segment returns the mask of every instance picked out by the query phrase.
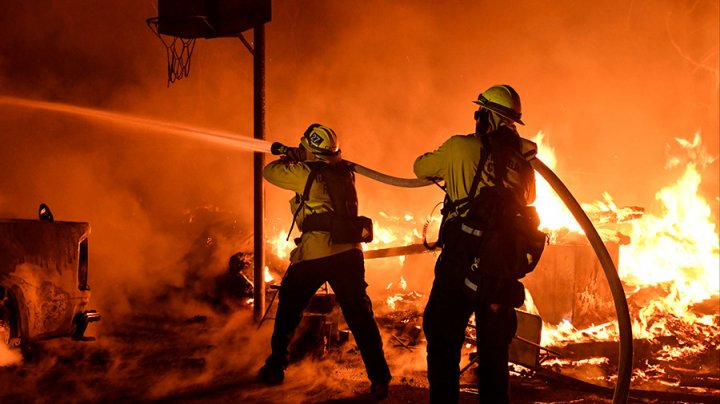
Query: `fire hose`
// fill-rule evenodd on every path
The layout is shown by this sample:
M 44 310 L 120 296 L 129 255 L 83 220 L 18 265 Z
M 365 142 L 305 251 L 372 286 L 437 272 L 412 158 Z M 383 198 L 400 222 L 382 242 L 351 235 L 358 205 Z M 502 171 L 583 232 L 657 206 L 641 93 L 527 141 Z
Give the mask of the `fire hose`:
M 619 362 L 618 377 L 613 396 L 613 403 L 627 403 L 629 393 L 632 369 L 633 350 L 632 341 L 632 328 L 629 310 L 623 287 L 612 259 L 596 229 L 571 192 L 549 167 L 536 157 L 530 161 L 533 168 L 544 177 L 568 208 L 584 231 L 603 269 L 611 291 L 618 320 L 620 338 L 619 343 Z M 433 181 L 426 179 L 413 179 L 394 177 L 370 169 L 355 163 L 352 163 L 357 173 L 377 181 L 394 186 L 405 187 L 420 187 L 433 184 Z
M 632 329 L 629 310 L 623 287 L 612 259 L 596 229 L 580 205 L 568 189 L 555 173 L 540 160 L 536 157 L 529 161 L 533 168 L 544 177 L 568 208 L 585 233 L 602 267 L 610 288 L 618 320 L 619 332 L 619 358 L 618 377 L 613 396 L 613 403 L 626 403 L 629 395 L 633 360 Z M 411 188 L 427 186 L 436 183 L 430 179 L 418 178 L 402 178 L 387 175 L 352 162 L 348 161 L 357 173 L 377 181 L 394 186 Z M 273 146 L 272 154 L 283 154 L 279 148 L 288 148 L 276 142 Z
M 600 262 L 609 285 L 613 299 L 619 326 L 619 361 L 618 378 L 613 397 L 613 403 L 626 403 L 628 398 L 632 371 L 633 347 L 632 327 L 628 305 L 621 282 L 614 264 L 602 240 L 594 226 L 580 205 L 557 175 L 538 158 L 534 158 L 530 162 L 533 168 L 544 177 L 569 209 L 584 231 Z

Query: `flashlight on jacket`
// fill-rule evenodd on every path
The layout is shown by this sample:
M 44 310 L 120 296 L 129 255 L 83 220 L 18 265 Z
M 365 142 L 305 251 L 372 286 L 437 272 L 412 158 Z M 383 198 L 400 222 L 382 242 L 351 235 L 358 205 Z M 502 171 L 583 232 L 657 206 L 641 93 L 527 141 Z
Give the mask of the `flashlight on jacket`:
M 283 155 L 287 154 L 287 153 L 290 148 L 284 145 L 279 142 L 273 142 L 270 149 L 272 155 Z

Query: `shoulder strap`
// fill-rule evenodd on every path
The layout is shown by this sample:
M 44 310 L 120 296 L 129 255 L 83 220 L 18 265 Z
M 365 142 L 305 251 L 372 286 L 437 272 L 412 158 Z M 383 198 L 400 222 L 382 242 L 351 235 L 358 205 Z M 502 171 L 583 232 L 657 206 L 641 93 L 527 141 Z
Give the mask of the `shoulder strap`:
M 320 170 L 320 165 L 312 163 L 307 163 L 311 170 L 306 183 L 303 193 L 301 197 L 301 204 L 308 200 L 311 187 L 318 174 Z
M 468 194 L 468 198 L 471 199 L 475 196 L 483 170 L 491 153 L 489 142 L 486 136 L 481 136 L 482 147 L 481 150 L 481 157 L 476 171 L 473 180 L 471 187 Z
M 482 140 L 483 145 L 481 149 L 481 156 L 475 173 L 473 179 L 469 192 L 467 197 L 453 201 L 446 192 L 446 199 L 450 202 L 446 205 L 449 205 L 449 209 L 443 209 L 449 212 L 449 211 L 454 209 L 461 204 L 472 199 L 475 195 L 485 165 L 490 155 L 490 151 L 487 142 L 488 144 L 487 140 L 483 135 Z
M 291 234 L 299 212 L 303 207 L 308 199 L 311 187 L 318 174 L 319 168 L 316 164 L 307 163 L 310 168 L 310 173 L 308 176 L 303 193 L 300 197 L 299 205 L 293 215 L 293 217 L 286 241 L 289 240 L 290 234 Z

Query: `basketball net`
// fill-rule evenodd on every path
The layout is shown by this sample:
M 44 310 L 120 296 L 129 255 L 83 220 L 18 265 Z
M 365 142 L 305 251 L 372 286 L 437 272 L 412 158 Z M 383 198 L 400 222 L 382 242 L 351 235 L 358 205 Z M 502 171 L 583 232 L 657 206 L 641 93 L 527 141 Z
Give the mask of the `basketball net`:
M 158 30 L 158 19 L 150 19 L 146 22 L 156 36 L 160 39 L 166 50 L 167 62 L 168 86 L 178 80 L 189 75 L 192 54 L 195 46 L 196 38 L 184 38 L 160 34 Z

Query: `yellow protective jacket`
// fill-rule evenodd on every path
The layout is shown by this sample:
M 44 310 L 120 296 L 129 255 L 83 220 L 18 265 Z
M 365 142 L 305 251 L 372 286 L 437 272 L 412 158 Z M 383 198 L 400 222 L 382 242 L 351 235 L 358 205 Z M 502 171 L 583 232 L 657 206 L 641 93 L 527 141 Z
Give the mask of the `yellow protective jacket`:
M 292 164 L 287 164 L 278 159 L 266 165 L 263 171 L 263 177 L 273 185 L 295 192 L 296 196 L 290 200 L 291 213 L 294 215 L 300 205 L 301 196 L 304 191 L 311 170 L 309 166 L 303 162 Z M 323 231 L 303 232 L 297 246 L 290 254 L 290 262 L 293 263 L 330 256 L 356 248 L 361 249 L 360 243 L 331 244 L 329 232 Z M 328 212 L 333 210 L 329 194 L 325 190 L 324 184 L 316 178 L 311 187 L 308 198 L 299 210 L 296 220 L 297 225 L 301 230 L 304 219 L 310 214 Z
M 482 143 L 478 135 L 471 134 L 453 136 L 443 143 L 437 150 L 419 156 L 414 163 L 414 172 L 418 178 L 442 178 L 445 182 L 447 194 L 452 201 L 457 201 L 468 196 L 481 156 Z M 520 175 L 514 168 L 517 164 L 510 160 L 507 165 L 506 187 L 516 190 L 516 194 L 523 198 L 526 204 L 534 202 L 535 198 L 535 182 L 533 176 L 529 183 L 521 184 Z M 492 155 L 486 161 L 477 189 L 476 195 L 483 186 L 490 186 L 494 185 L 490 175 L 493 171 Z M 521 152 L 527 161 L 533 158 L 537 153 L 537 147 L 535 143 L 521 137 Z

